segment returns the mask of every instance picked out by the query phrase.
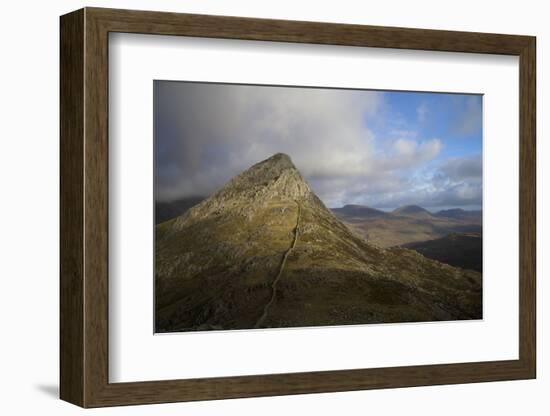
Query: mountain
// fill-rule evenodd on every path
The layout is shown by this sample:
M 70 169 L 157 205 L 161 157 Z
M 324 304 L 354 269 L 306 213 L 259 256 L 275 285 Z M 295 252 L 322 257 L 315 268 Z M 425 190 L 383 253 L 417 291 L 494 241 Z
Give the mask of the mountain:
M 389 214 L 383 211 L 366 206 L 362 205 L 356 205 L 348 204 L 343 207 L 339 208 L 333 208 L 332 211 L 336 214 L 342 216 L 350 217 L 369 218 L 378 218 L 387 217 Z
M 417 218 L 429 218 L 433 217 L 431 213 L 427 210 L 419 206 L 415 205 L 408 205 L 406 206 L 400 207 L 392 211 L 392 214 L 401 216 L 405 216 Z
M 381 247 L 401 246 L 409 243 L 427 241 L 441 238 L 453 233 L 482 233 L 481 211 L 465 211 L 460 209 L 441 211 L 435 214 L 431 214 L 423 208 L 416 206 L 410 206 L 399 208 L 391 212 L 385 212 L 364 206 L 355 205 L 332 209 L 332 212 L 349 227 L 368 241 Z
M 482 235 L 477 233 L 463 234 L 454 233 L 441 238 L 427 241 L 405 244 L 403 247 L 415 250 L 426 257 L 464 269 L 471 269 L 482 273 Z
M 190 208 L 196 205 L 206 198 L 204 197 L 197 196 L 193 197 L 182 198 L 174 201 L 166 202 L 159 202 L 155 203 L 155 224 L 159 224 L 163 222 L 181 215 L 187 211 Z
M 448 320 L 481 318 L 481 275 L 473 271 L 465 271 L 428 259 L 414 251 L 402 248 L 382 249 L 367 242 L 336 218 L 313 192 L 287 155 L 277 154 L 250 168 L 232 179 L 221 189 L 180 216 L 156 226 L 155 287 L 155 319 L 157 332 L 224 329 L 236 329 Z
M 482 219 L 482 211 L 478 210 L 472 211 L 468 211 L 458 208 L 453 209 L 442 210 L 435 213 L 434 216 L 442 218 L 448 218 L 462 220 L 469 220 L 476 221 L 481 223 Z

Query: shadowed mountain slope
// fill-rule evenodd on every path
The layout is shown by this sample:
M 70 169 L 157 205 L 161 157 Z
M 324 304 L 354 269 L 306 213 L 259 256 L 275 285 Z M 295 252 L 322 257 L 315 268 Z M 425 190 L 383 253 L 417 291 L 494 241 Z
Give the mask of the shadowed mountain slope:
M 473 233 L 466 233 L 462 234 L 454 233 L 438 239 L 421 242 L 410 243 L 403 245 L 403 247 L 412 249 L 417 251 L 426 257 L 464 269 L 471 269 L 482 273 L 482 238 L 481 234 Z
M 181 215 L 185 213 L 186 211 L 204 200 L 206 198 L 199 196 L 190 197 L 179 199 L 174 201 L 166 202 L 157 202 L 155 205 L 155 224 L 159 224 L 166 221 Z
M 354 205 L 350 204 L 340 208 L 333 208 L 332 210 L 335 214 L 345 216 L 351 217 L 366 218 L 381 218 L 388 217 L 390 214 L 383 211 L 366 206 L 360 205 Z
M 467 319 L 481 319 L 481 276 L 478 272 L 460 270 L 428 259 L 414 251 L 401 248 L 383 249 L 368 243 L 334 216 L 312 191 L 286 154 L 277 154 L 235 177 L 215 193 L 180 216 L 156 226 L 156 331 L 161 332 L 197 330 L 308 326 Z
M 439 211 L 433 215 L 437 217 L 442 218 L 447 218 L 461 220 L 470 220 L 476 222 L 481 223 L 482 219 L 482 211 L 478 210 L 474 211 L 468 211 L 458 208 L 454 208 L 456 209 L 451 209 Z

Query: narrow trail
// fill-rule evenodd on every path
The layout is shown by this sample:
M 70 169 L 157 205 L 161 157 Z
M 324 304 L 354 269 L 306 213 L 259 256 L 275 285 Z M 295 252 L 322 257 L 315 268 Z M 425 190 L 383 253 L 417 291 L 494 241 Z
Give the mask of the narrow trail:
M 290 246 L 284 254 L 280 265 L 279 270 L 277 275 L 273 281 L 271 286 L 272 290 L 272 294 L 269 301 L 264 307 L 263 313 L 256 323 L 254 328 L 260 328 L 263 323 L 267 317 L 269 309 L 274 302 L 276 297 L 277 289 L 277 285 L 279 281 L 283 274 L 287 259 L 291 252 L 295 247 L 298 240 L 299 232 L 299 227 L 301 212 L 301 207 L 299 203 L 295 201 L 297 205 L 298 209 L 296 223 L 294 230 L 294 237 L 292 242 Z

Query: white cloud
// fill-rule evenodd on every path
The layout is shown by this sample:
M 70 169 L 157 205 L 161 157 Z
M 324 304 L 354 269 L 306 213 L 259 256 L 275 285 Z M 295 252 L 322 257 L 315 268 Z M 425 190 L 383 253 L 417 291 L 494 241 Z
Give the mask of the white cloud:
M 461 187 L 458 176 L 467 174 L 471 169 L 467 162 L 457 160 L 441 167 L 435 176 L 425 173 L 426 166 L 440 155 L 443 145 L 439 138 L 426 139 L 419 136 L 417 131 L 408 129 L 391 130 L 388 137 L 377 137 L 368 126 L 370 122 L 376 122 L 383 99 L 383 93 L 371 91 L 264 87 L 172 82 L 163 82 L 156 85 L 159 89 L 156 134 L 157 200 L 168 200 L 195 195 L 207 196 L 234 176 L 252 165 L 278 152 L 288 153 L 315 191 L 328 206 L 337 206 L 347 203 L 359 203 L 378 206 L 396 206 L 405 203 L 430 203 L 447 199 L 473 198 L 474 191 Z
M 393 146 L 395 151 L 398 156 L 410 157 L 415 154 L 418 146 L 417 142 L 413 140 L 403 139 L 399 139 L 394 142 Z
M 375 162 L 377 169 L 386 172 L 413 168 L 423 164 L 437 157 L 441 151 L 443 147 L 441 140 L 437 139 L 432 139 L 424 141 L 416 141 L 416 140 L 400 138 L 394 141 L 389 152 L 377 158 Z
M 466 179 L 481 179 L 482 171 L 482 162 L 481 155 L 475 155 L 475 156 L 459 158 L 452 158 L 447 160 L 440 170 L 449 178 L 455 181 L 458 181 Z
M 423 103 L 419 106 L 418 106 L 416 110 L 417 114 L 417 118 L 419 122 L 423 123 L 426 119 L 429 112 L 429 111 L 428 107 L 426 103 Z
M 160 173 L 159 198 L 167 199 L 191 193 L 210 192 L 224 183 L 228 178 L 277 152 L 289 153 L 304 175 L 314 177 L 351 176 L 367 174 L 371 171 L 374 145 L 372 134 L 365 124 L 365 115 L 375 113 L 381 97 L 380 93 L 368 91 L 350 91 L 319 89 L 280 88 L 203 84 L 169 83 L 161 86 L 163 97 L 159 110 L 158 151 L 157 165 Z

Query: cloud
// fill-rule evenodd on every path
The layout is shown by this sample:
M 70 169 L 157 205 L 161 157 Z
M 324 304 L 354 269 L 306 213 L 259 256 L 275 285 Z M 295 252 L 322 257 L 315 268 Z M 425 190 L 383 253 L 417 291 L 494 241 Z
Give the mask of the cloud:
M 422 104 L 418 106 L 416 110 L 417 114 L 417 118 L 420 123 L 422 123 L 427 120 L 426 119 L 429 112 L 429 111 L 428 107 L 426 103 L 422 103 Z
M 445 163 L 437 162 L 445 143 L 439 138 L 427 138 L 408 125 L 388 130 L 371 129 L 371 124 L 386 120 L 388 114 L 381 110 L 385 103 L 385 92 L 368 91 L 260 86 L 162 81 L 155 83 L 156 104 L 155 119 L 156 198 L 160 202 L 184 197 L 209 195 L 234 176 L 252 165 L 278 152 L 287 153 L 326 205 L 333 207 L 349 203 L 357 203 L 382 207 L 393 207 L 407 203 L 425 204 L 429 206 L 454 200 L 475 200 L 475 193 L 467 176 L 479 171 L 475 161 L 452 159 Z
M 447 160 L 441 168 L 441 172 L 447 177 L 452 180 L 457 181 L 468 179 L 481 179 L 482 173 L 482 160 L 480 154 L 472 157 L 458 158 L 452 158 Z
M 366 119 L 376 113 L 382 100 L 382 93 L 371 91 L 359 91 L 324 89 L 285 88 L 170 82 L 162 82 L 155 85 L 158 89 L 157 134 L 157 197 L 162 201 L 195 194 L 208 194 L 221 186 L 231 177 L 255 163 L 277 152 L 288 153 L 306 178 L 320 184 L 323 179 L 369 177 L 380 171 L 414 166 L 436 156 L 442 146 L 438 139 L 420 143 L 408 138 L 396 140 L 392 151 L 387 154 L 377 154 L 373 135 L 366 124 Z M 327 187 L 319 186 L 321 194 Z
M 443 207 L 482 207 L 482 155 L 450 158 L 444 161 L 432 171 L 428 172 L 420 177 L 411 179 L 408 191 L 385 195 L 384 204 L 392 203 L 396 206 L 414 203 L 428 208 Z
M 453 207 L 460 207 L 470 209 L 479 209 L 482 205 L 482 184 L 481 155 L 463 157 L 457 157 L 445 160 L 433 167 L 425 167 L 418 170 L 409 171 L 411 175 L 382 175 L 371 183 L 358 181 L 353 184 L 348 184 L 348 192 L 340 195 L 346 203 L 355 203 L 369 205 L 378 208 L 394 208 L 400 206 L 412 204 L 420 205 L 429 209 L 439 209 Z
M 277 152 L 288 153 L 306 176 L 318 177 L 349 176 L 368 173 L 372 166 L 370 162 L 373 151 L 372 135 L 364 121 L 365 115 L 375 112 L 380 99 L 380 93 L 367 91 L 362 92 L 320 89 L 281 88 L 172 82 L 158 84 L 157 139 L 158 199 L 168 199 L 195 193 L 209 193 L 224 183 L 228 178 Z
M 482 118 L 483 114 L 482 109 L 482 95 L 472 95 L 465 98 L 459 96 L 455 101 L 455 108 L 454 110 L 457 115 L 452 128 L 454 133 L 463 136 L 469 136 L 481 132 L 482 126 Z
M 398 168 L 413 167 L 421 164 L 433 159 L 438 156 L 442 148 L 442 142 L 438 139 L 433 139 L 421 142 L 414 140 L 401 138 L 394 141 L 392 147 L 392 151 L 389 156 L 383 159 L 380 164 L 382 169 L 385 167 Z

